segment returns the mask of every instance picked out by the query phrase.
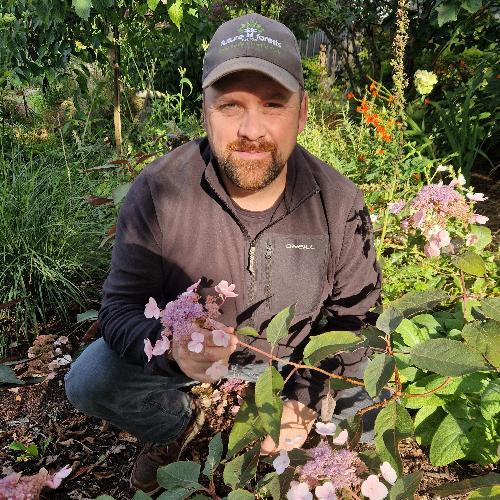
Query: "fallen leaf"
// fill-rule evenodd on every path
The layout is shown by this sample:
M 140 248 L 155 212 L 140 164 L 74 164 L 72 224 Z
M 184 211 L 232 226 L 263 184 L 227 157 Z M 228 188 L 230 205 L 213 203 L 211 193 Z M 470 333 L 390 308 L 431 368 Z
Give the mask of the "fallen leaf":
M 135 443 L 138 441 L 137 438 L 126 432 L 123 431 L 119 433 L 118 438 L 120 440 L 126 441 L 131 443 Z
M 105 479 L 109 478 L 115 475 L 113 472 L 107 471 L 109 472 L 94 472 L 93 474 L 98 480 Z

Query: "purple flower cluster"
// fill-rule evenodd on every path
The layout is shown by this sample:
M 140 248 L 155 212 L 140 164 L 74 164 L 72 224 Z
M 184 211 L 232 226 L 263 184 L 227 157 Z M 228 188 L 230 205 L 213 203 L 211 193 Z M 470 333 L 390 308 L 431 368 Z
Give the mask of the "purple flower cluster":
M 310 487 L 314 487 L 327 478 L 332 484 L 335 491 L 345 488 L 353 489 L 360 486 L 362 481 L 359 476 L 369 470 L 355 452 L 345 449 L 335 450 L 330 447 L 326 441 L 322 441 L 319 445 L 314 448 L 307 450 L 312 459 L 299 468 L 300 482 L 306 482 Z
M 192 332 L 196 330 L 196 323 L 205 321 L 209 317 L 207 312 L 204 308 L 202 304 L 198 302 L 200 296 L 192 291 L 181 294 L 176 300 L 169 302 L 161 312 L 160 317 L 161 322 L 165 329 L 162 335 L 171 336 L 177 339 L 187 339 L 191 337 Z

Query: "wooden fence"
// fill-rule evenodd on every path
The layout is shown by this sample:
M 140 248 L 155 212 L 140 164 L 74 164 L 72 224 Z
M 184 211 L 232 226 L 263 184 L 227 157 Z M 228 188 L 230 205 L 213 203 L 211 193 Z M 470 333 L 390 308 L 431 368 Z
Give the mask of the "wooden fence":
M 325 34 L 321 31 L 317 31 L 309 36 L 307 39 L 298 41 L 300 52 L 302 57 L 312 57 L 319 54 L 319 60 L 321 64 L 327 68 L 328 75 L 331 75 L 336 69 L 338 61 L 336 50 L 332 48 Z

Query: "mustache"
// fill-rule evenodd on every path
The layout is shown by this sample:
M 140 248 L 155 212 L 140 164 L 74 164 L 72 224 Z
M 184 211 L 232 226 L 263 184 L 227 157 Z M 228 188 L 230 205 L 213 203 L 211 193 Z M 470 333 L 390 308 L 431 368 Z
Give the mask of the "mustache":
M 272 153 L 277 151 L 276 145 L 268 141 L 262 141 L 256 142 L 258 143 L 242 140 L 231 142 L 226 148 L 227 151 L 241 151 L 255 153 L 266 152 L 270 152 Z

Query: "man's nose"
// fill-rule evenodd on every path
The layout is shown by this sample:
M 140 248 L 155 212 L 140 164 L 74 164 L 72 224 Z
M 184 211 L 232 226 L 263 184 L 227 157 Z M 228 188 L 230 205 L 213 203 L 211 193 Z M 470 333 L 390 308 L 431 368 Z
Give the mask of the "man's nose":
M 241 121 L 239 126 L 238 135 L 252 141 L 257 140 L 265 136 L 265 128 L 263 118 L 258 110 L 254 109 L 247 109 L 244 113 Z

